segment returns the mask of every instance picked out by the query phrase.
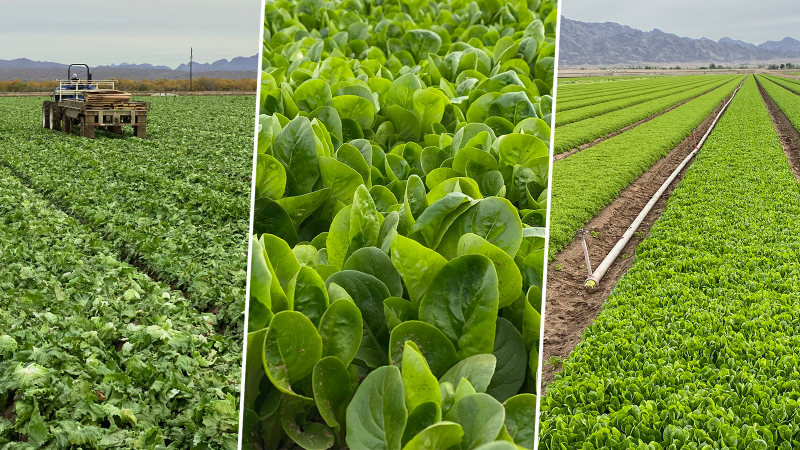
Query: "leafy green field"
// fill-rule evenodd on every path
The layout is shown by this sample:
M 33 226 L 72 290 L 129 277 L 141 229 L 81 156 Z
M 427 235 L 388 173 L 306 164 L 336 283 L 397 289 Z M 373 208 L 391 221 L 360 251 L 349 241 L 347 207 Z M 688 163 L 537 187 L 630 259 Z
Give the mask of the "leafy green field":
M 554 163 L 551 201 L 549 254 L 553 255 L 562 249 L 574 238 L 575 232 L 618 196 L 621 191 L 658 161 L 665 156 L 699 124 L 738 86 L 743 78 L 737 77 L 720 87 L 654 119 L 623 133 Z
M 559 154 L 604 136 L 659 113 L 679 103 L 707 93 L 730 82 L 735 76 L 708 76 L 707 83 L 689 90 L 658 98 L 636 105 L 561 126 L 556 128 L 556 133 L 554 153 Z
M 267 2 L 266 9 L 254 229 L 249 301 L 243 436 L 245 446 L 273 448 L 428 449 L 470 448 L 497 449 L 533 448 L 535 419 L 549 161 L 550 121 L 557 11 L 555 1 L 457 2 Z
M 567 84 L 561 87 L 564 92 L 559 92 L 559 108 L 560 112 L 596 104 L 608 100 L 625 98 L 656 90 L 668 89 L 686 84 L 681 77 L 668 77 L 663 78 L 643 80 L 635 82 L 619 83 L 614 87 L 599 88 L 590 84 L 573 85 Z
M 587 328 L 580 343 L 563 365 L 563 371 L 549 387 L 543 403 L 540 449 L 679 449 L 791 449 L 800 446 L 798 419 L 800 340 L 800 272 L 796 263 L 800 258 L 800 187 L 791 172 L 776 132 L 753 79 L 749 77 L 671 197 L 667 207 L 639 248 L 632 267 L 617 285 L 594 324 Z
M 704 85 L 708 83 L 708 79 L 699 78 L 695 80 L 687 79 L 683 83 L 670 85 L 666 87 L 660 86 L 642 91 L 638 91 L 633 93 L 629 92 L 603 97 L 599 97 L 594 101 L 588 101 L 581 103 L 575 103 L 580 106 L 576 109 L 564 111 L 559 111 L 556 126 L 561 126 L 570 123 L 594 117 L 631 106 L 690 90 L 696 87 Z
M 253 129 L 251 97 L 193 97 L 174 99 L 146 98 L 153 103 L 146 142 L 132 137 L 130 129 L 122 136 L 99 132 L 94 141 L 41 128 L 41 98 L 0 98 L 0 287 L 0 411 L 0 442 L 11 448 L 236 448 L 242 350 L 243 314 Z

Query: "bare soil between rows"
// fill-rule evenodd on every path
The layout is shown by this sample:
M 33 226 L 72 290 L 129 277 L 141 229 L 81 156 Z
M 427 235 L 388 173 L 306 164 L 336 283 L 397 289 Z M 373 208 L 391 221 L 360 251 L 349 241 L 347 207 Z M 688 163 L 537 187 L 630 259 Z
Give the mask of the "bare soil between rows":
M 757 78 L 756 80 L 761 96 L 770 114 L 774 126 L 779 136 L 784 152 L 787 156 L 788 162 L 795 177 L 800 183 L 800 134 L 794 127 L 787 117 L 765 90 Z
M 580 241 L 577 237 L 549 263 L 546 296 L 543 348 L 542 393 L 561 368 L 561 364 L 553 365 L 548 362 L 551 357 L 566 359 L 579 343 L 585 328 L 593 323 L 604 303 L 619 280 L 631 266 L 636 248 L 649 233 L 650 228 L 663 212 L 673 191 L 691 165 L 687 164 L 649 213 L 633 238 L 628 242 L 621 255 L 610 268 L 597 289 L 592 292 L 584 291 L 584 282 L 588 275 Z M 591 264 L 596 267 L 616 244 L 636 217 L 670 175 L 695 147 L 693 139 L 690 134 L 668 154 L 622 191 L 617 199 L 603 209 L 584 226 Z M 696 127 L 696 139 L 701 139 L 711 125 L 716 116 L 730 97 L 729 95 L 713 112 Z
M 604 141 L 619 135 L 652 120 L 677 108 L 683 105 L 724 85 L 724 84 L 710 89 L 696 96 L 673 105 L 660 112 L 639 121 L 635 123 L 622 128 L 605 136 L 598 138 L 593 141 L 581 145 L 568 151 L 554 155 L 553 162 L 561 160 L 581 151 L 599 144 Z

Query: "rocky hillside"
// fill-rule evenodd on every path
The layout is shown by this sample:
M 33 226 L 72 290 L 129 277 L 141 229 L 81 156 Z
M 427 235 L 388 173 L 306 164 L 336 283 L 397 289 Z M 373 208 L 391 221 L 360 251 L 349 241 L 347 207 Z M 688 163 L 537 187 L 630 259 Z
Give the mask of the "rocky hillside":
M 779 42 L 769 41 L 758 46 L 729 38 L 723 38 L 717 41 L 704 38 L 696 39 L 682 37 L 655 29 L 651 31 L 643 31 L 615 23 L 589 23 L 572 20 L 562 17 L 561 25 L 559 63 L 560 67 L 606 66 L 611 67 L 639 66 L 649 64 L 663 65 L 686 64 L 743 64 L 785 62 L 800 62 L 800 41 L 788 37 Z

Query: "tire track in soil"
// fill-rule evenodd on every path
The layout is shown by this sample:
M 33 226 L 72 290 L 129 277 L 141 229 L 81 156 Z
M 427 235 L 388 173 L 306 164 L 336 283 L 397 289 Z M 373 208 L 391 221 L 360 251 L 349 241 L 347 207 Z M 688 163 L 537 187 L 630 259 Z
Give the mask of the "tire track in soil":
M 778 135 L 792 171 L 799 183 L 800 181 L 800 134 L 794 127 L 791 122 L 763 87 L 758 78 L 755 78 L 763 101 L 770 114 L 773 124 Z M 792 90 L 786 89 L 792 92 Z
M 677 108 L 687 103 L 711 92 L 721 87 L 726 83 L 724 83 L 696 96 L 669 107 L 662 111 L 623 128 L 618 131 L 613 132 L 603 137 L 598 138 L 593 141 L 581 145 L 568 151 L 554 155 L 553 162 L 559 161 L 579 152 L 599 144 L 604 141 L 619 135 L 652 120 Z M 557 103 L 556 105 L 556 115 L 557 113 Z
M 541 385 L 541 390 L 546 396 L 546 387 L 561 369 L 547 362 L 553 356 L 566 359 L 581 340 L 584 329 L 593 323 L 607 297 L 632 264 L 636 248 L 649 233 L 650 228 L 663 212 L 674 189 L 683 178 L 691 164 L 687 164 L 651 210 L 628 243 L 620 256 L 610 268 L 595 292 L 586 292 L 583 288 L 587 275 L 582 247 L 579 239 L 575 239 L 549 263 L 546 294 Z M 693 149 L 695 145 L 690 134 L 668 154 L 622 191 L 617 199 L 604 208 L 583 227 L 587 232 L 586 237 L 591 263 L 596 267 L 616 244 L 647 203 L 671 174 Z M 724 105 L 734 93 L 730 94 L 696 128 L 698 140 L 704 135 Z

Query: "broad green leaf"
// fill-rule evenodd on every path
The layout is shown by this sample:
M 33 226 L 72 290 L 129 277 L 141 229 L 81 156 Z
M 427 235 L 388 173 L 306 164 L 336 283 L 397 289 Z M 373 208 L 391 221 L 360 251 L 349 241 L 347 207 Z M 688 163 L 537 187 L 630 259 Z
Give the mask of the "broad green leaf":
M 431 371 L 436 377 L 440 377 L 458 362 L 455 348 L 452 342 L 437 328 L 424 322 L 411 320 L 398 325 L 392 330 L 390 338 L 389 356 L 392 364 L 402 369 L 402 357 L 406 342 L 413 341 L 426 359 Z
M 261 242 L 252 235 L 251 240 L 252 249 L 251 258 L 250 285 L 250 293 L 251 299 L 249 308 L 248 323 L 248 331 L 255 331 L 266 327 L 271 319 L 272 313 L 271 289 L 273 285 L 273 277 L 271 269 L 268 265 L 265 252 Z M 277 285 L 277 280 L 274 281 Z
M 274 200 L 280 199 L 283 195 L 285 191 L 287 179 L 285 168 L 278 160 L 271 156 L 266 154 L 259 154 L 257 157 L 255 198 L 261 198 L 265 197 Z
M 432 31 L 421 29 L 411 30 L 404 34 L 401 40 L 406 50 L 410 52 L 414 57 L 416 62 L 419 63 L 423 60 L 428 58 L 428 53 L 436 54 L 442 44 L 442 40 L 437 34 Z
M 329 157 L 321 156 L 319 159 L 319 166 L 322 179 L 326 187 L 331 189 L 329 193 L 329 198 L 338 200 L 345 204 L 351 204 L 356 188 L 364 183 L 362 176 L 356 171 L 347 165 L 334 159 Z
M 536 395 L 524 393 L 513 396 L 505 401 L 505 424 L 509 434 L 517 445 L 527 448 L 533 449 L 536 443 L 535 426 L 537 420 L 536 407 L 537 400 Z
M 283 208 L 288 214 L 296 228 L 299 228 L 302 222 L 312 214 L 321 206 L 322 206 L 329 197 L 330 193 L 330 188 L 325 188 L 319 190 L 298 196 L 282 198 L 274 202 Z
M 410 412 L 405 428 L 402 441 L 404 449 L 408 442 L 423 430 L 441 421 L 442 417 L 442 410 L 438 402 L 428 402 L 420 405 Z
M 371 186 L 371 178 L 370 165 L 358 149 L 351 145 L 347 144 L 343 144 L 338 149 L 336 153 L 337 160 L 345 164 L 359 174 L 362 180 L 359 184 L 364 184 L 367 186 Z
M 432 373 L 425 358 L 420 351 L 416 344 L 412 341 L 406 341 L 404 345 L 401 373 L 404 387 L 406 403 L 408 410 L 412 411 L 421 404 L 428 402 L 441 402 L 440 396 L 438 380 Z
M 534 107 L 530 99 L 526 96 L 524 92 L 510 92 L 499 95 L 488 107 L 488 115 L 501 117 L 509 121 L 514 124 L 516 124 L 527 118 L 533 117 L 537 117 Z
M 532 167 L 540 158 L 549 158 L 549 150 L 543 141 L 536 136 L 525 134 L 509 134 L 500 138 L 499 151 L 500 163 L 506 165 L 513 165 L 518 164 L 524 166 Z
M 516 300 L 522 293 L 522 289 L 523 281 L 519 269 L 514 261 L 508 254 L 479 236 L 471 233 L 467 233 L 460 238 L 458 246 L 457 255 L 462 256 L 470 254 L 479 254 L 487 257 L 494 263 L 499 283 L 499 309 L 508 306 Z
M 378 238 L 380 227 L 379 216 L 373 200 L 365 186 L 361 185 L 356 190 L 353 200 L 353 204 L 350 213 L 350 218 L 349 235 L 350 243 L 347 250 L 347 256 L 352 255 L 352 253 L 361 248 L 379 245 Z
M 309 113 L 321 107 L 330 106 L 332 97 L 330 87 L 324 80 L 318 79 L 310 79 L 301 84 L 294 92 L 292 97 L 298 109 Z
M 300 194 L 309 194 L 319 178 L 318 157 L 316 142 L 310 121 L 304 117 L 300 116 L 291 121 L 279 134 L 273 145 L 275 158 L 289 171 L 297 182 L 297 188 Z
M 498 435 L 504 423 L 505 412 L 501 403 L 487 394 L 479 393 L 462 398 L 452 406 L 445 419 L 461 424 L 464 433 L 459 449 L 473 449 L 487 443 L 493 442 Z
M 291 217 L 281 206 L 270 199 L 266 198 L 259 198 L 254 200 L 253 207 L 253 233 L 258 236 L 265 234 L 274 234 L 284 240 L 291 245 L 295 245 L 299 240 L 296 229 Z
M 391 260 L 387 254 L 375 247 L 365 247 L 356 251 L 348 258 L 341 270 L 353 270 L 365 273 L 376 277 L 384 283 L 392 296 L 399 297 L 403 295 L 403 287 L 401 278 L 399 274 L 392 264 Z
M 528 118 L 518 123 L 514 129 L 514 133 L 522 133 L 535 136 L 540 139 L 550 148 L 551 129 L 546 122 L 538 118 Z
M 415 91 L 423 88 L 417 75 L 409 73 L 398 77 L 393 83 L 387 93 L 386 100 L 386 106 L 389 108 L 394 105 L 406 110 L 411 110 L 413 106 L 413 96 Z
M 429 287 L 419 306 L 419 316 L 421 320 L 437 327 L 455 344 L 460 360 L 481 353 L 490 353 L 493 347 L 499 296 L 497 273 L 491 260 L 481 255 L 466 255 L 451 260 L 434 276 Z
M 407 141 L 418 141 L 422 130 L 422 125 L 420 119 L 415 113 L 408 109 L 395 105 L 387 107 L 385 113 L 393 125 L 396 134 L 400 140 Z
M 350 243 L 350 222 L 352 205 L 348 205 L 337 213 L 334 218 L 330 227 L 326 241 L 326 245 L 328 256 L 328 264 L 337 269 L 340 269 L 344 263 Z
M 352 70 L 344 58 L 330 57 L 324 60 L 319 68 L 317 76 L 320 80 L 325 80 L 328 84 L 333 85 L 337 83 L 354 77 Z
M 396 327 L 405 322 L 418 319 L 417 311 L 409 301 L 399 297 L 390 297 L 384 301 L 384 311 L 388 327 L 391 332 Z
M 330 427 L 339 428 L 345 421 L 347 407 L 353 395 L 353 391 L 350 381 L 350 375 L 344 363 L 339 358 L 328 356 L 321 359 L 315 366 L 313 370 L 312 381 L 314 399 L 321 416 Z
M 506 199 L 497 197 L 490 197 L 477 202 L 455 220 L 444 235 L 437 251 L 447 258 L 452 258 L 457 255 L 458 243 L 462 235 L 469 233 L 476 234 L 505 252 L 510 256 L 514 257 L 522 242 L 522 223 L 516 208 Z
M 445 373 L 440 379 L 440 384 L 445 383 L 449 383 L 453 386 L 457 386 L 462 378 L 467 379 L 477 392 L 486 392 L 495 371 L 497 359 L 493 354 L 479 354 L 465 359 L 459 362 Z
M 446 450 L 461 443 L 464 433 L 462 426 L 454 422 L 442 421 L 431 426 L 421 431 L 402 448 L 405 450 Z
M 413 92 L 413 110 L 420 119 L 420 123 L 422 132 L 430 132 L 432 124 L 441 122 L 443 116 L 445 111 L 445 102 L 441 95 L 430 91 L 426 89 L 421 89 Z
M 361 312 L 363 321 L 363 338 L 356 357 L 371 367 L 376 367 L 387 363 L 389 334 L 385 319 L 383 305 L 384 299 L 391 297 L 388 289 L 383 282 L 371 275 L 356 271 L 346 270 L 334 274 L 325 281 L 327 285 L 334 283 L 342 287 L 351 297 Z
M 375 118 L 375 112 L 373 104 L 368 100 L 362 97 L 354 95 L 343 95 L 332 98 L 332 105 L 337 111 L 342 119 L 349 119 L 354 121 L 364 130 L 371 128 Z
M 395 233 L 392 238 L 390 254 L 393 265 L 401 276 L 409 293 L 411 302 L 416 308 L 424 295 L 436 273 L 447 263 L 446 259 L 434 251 L 415 241 Z
M 349 365 L 355 356 L 363 338 L 363 322 L 361 312 L 351 299 L 340 298 L 332 302 L 322 316 L 318 327 L 323 346 L 322 357 L 333 356 L 342 361 L 345 366 Z M 339 287 L 334 282 L 329 285 Z
M 497 330 L 493 353 L 497 360 L 495 372 L 486 392 L 502 403 L 518 392 L 525 380 L 528 354 L 525 344 L 519 331 L 507 320 L 503 318 L 497 318 Z
M 283 429 L 290 439 L 306 450 L 325 450 L 333 446 L 334 438 L 332 431 L 326 425 L 319 423 L 306 421 L 308 410 L 313 403 L 310 399 L 293 397 L 285 395 L 281 403 L 280 420 Z
M 347 427 L 346 442 L 351 450 L 399 450 L 401 446 L 401 441 L 408 414 L 405 404 L 403 385 L 400 370 L 392 366 L 385 366 L 377 369 L 368 375 L 359 387 L 347 410 Z
M 244 403 L 244 407 L 253 411 L 261 417 L 266 418 L 267 413 L 271 414 L 274 410 L 270 411 L 270 406 L 265 404 L 264 399 L 266 392 L 261 392 L 262 383 L 271 388 L 272 385 L 263 379 L 267 378 L 262 360 L 264 344 L 267 328 L 256 331 L 247 334 L 247 347 L 245 355 L 245 371 L 244 394 L 241 399 Z
M 313 323 L 300 312 L 292 311 L 283 311 L 278 313 L 273 317 L 266 335 L 264 346 L 263 362 L 267 375 L 274 385 L 283 393 L 295 396 L 304 396 L 305 394 L 293 391 L 293 384 L 298 382 L 312 373 L 314 365 L 320 360 L 322 352 L 322 344 L 321 339 Z
M 287 296 L 290 300 L 290 305 L 293 310 L 301 313 L 305 316 L 317 327 L 322 316 L 328 307 L 328 301 L 327 288 L 320 276 L 313 268 L 306 266 L 301 266 L 299 271 L 289 283 L 286 292 Z
M 446 195 L 443 199 L 439 200 L 427 207 L 417 219 L 415 223 L 408 231 L 407 236 L 416 240 L 424 244 L 429 248 L 436 248 L 450 224 L 466 211 L 470 204 L 470 198 L 466 195 L 454 192 Z

